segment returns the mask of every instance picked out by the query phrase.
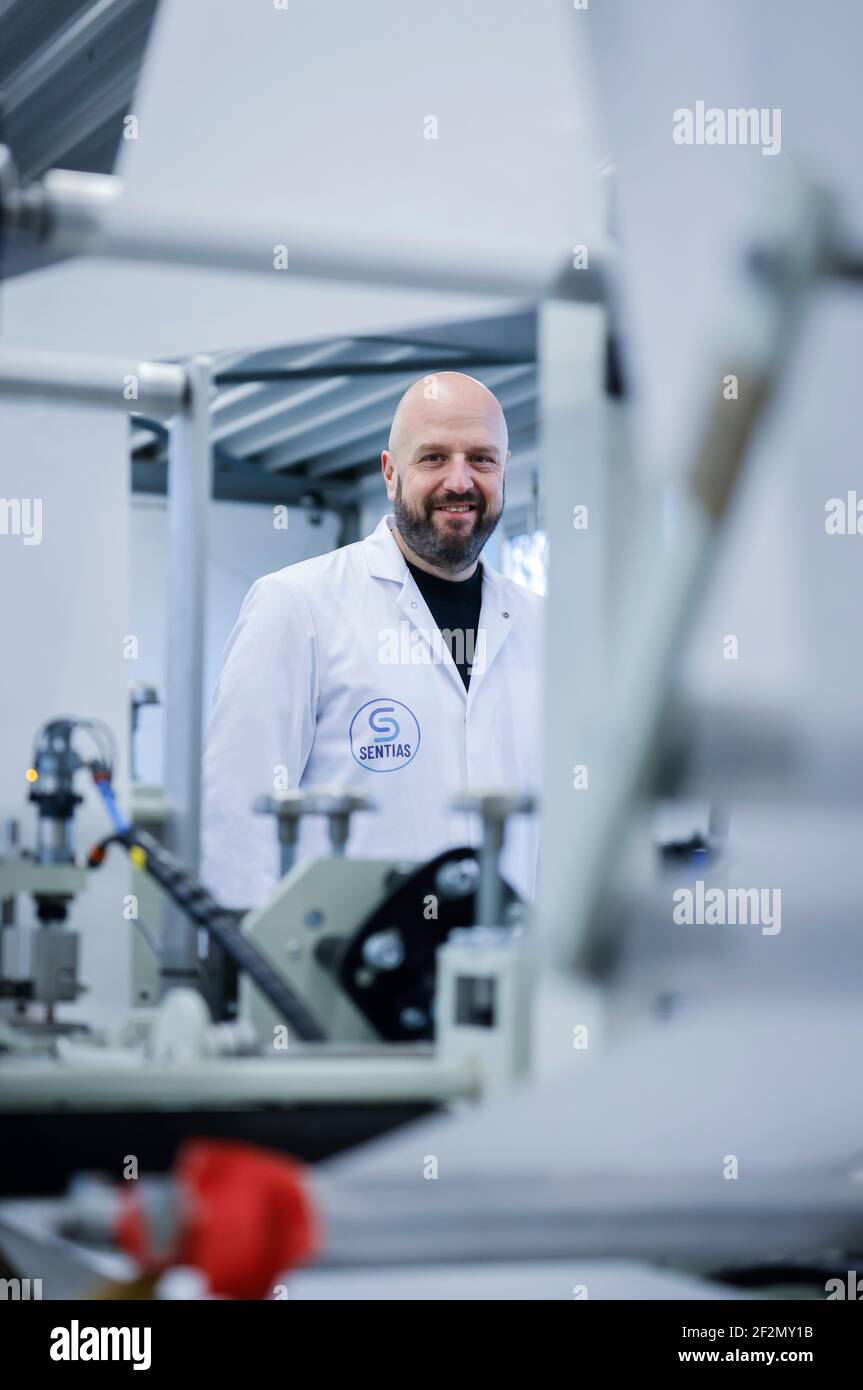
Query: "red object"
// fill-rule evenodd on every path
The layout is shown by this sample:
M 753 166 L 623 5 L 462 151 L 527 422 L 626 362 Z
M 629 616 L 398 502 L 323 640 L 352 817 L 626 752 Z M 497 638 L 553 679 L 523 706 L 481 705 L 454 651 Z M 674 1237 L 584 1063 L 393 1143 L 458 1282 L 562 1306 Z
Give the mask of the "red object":
M 222 1140 L 191 1140 L 181 1147 L 173 1168 L 179 1191 L 178 1209 L 184 1213 L 182 1227 L 167 1258 L 157 1261 L 153 1259 L 145 1212 L 128 1186 L 124 1186 L 124 1199 L 116 1230 L 119 1245 L 150 1273 L 178 1265 L 197 1268 L 206 1276 L 211 1294 L 238 1299 L 264 1299 L 272 1296 L 276 1278 L 285 1271 L 311 1259 L 321 1248 L 320 1227 L 307 1186 L 305 1166 L 294 1160 L 248 1145 Z

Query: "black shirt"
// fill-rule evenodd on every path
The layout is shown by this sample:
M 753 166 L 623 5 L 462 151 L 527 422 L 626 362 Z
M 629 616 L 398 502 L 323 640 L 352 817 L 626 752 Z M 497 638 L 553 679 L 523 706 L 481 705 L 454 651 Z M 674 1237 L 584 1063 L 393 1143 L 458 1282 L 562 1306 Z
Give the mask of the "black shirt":
M 439 629 L 461 676 L 466 690 L 469 686 L 472 663 L 479 653 L 477 636 L 481 606 L 482 564 L 478 563 L 474 574 L 465 580 L 453 581 L 429 573 L 406 561 L 409 569 Z

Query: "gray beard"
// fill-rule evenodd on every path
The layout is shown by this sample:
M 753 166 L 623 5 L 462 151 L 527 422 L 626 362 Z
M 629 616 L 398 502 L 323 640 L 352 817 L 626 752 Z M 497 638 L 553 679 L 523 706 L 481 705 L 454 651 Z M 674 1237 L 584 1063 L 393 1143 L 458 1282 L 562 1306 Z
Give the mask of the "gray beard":
M 502 514 L 504 498 L 498 513 L 490 512 L 483 497 L 445 497 L 434 504 L 424 503 L 419 515 L 404 503 L 401 480 L 397 479 L 396 495 L 392 503 L 396 525 L 407 545 L 417 556 L 438 568 L 456 570 L 466 568 L 477 560 L 485 544 L 494 531 Z M 478 509 L 472 530 L 466 535 L 439 532 L 433 519 L 434 506 L 439 505 L 441 500 L 456 504 L 470 500 Z

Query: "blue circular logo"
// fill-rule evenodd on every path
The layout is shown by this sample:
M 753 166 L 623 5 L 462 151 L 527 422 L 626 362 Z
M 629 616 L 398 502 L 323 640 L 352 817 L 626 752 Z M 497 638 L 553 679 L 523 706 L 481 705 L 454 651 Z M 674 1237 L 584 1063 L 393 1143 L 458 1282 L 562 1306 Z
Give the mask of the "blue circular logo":
M 420 729 L 417 719 L 407 706 L 393 699 L 379 697 L 361 706 L 352 718 L 349 729 L 349 738 L 352 756 L 366 770 L 374 772 L 389 772 L 405 767 L 415 757 L 420 745 Z

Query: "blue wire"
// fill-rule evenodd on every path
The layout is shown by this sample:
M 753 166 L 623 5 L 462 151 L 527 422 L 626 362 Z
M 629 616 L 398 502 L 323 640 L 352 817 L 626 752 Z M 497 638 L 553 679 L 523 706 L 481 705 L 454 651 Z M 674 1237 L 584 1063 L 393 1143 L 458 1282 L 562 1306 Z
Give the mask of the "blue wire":
M 131 829 L 131 824 L 125 820 L 117 804 L 111 784 L 106 780 L 99 780 L 96 784 L 102 797 L 115 828 L 120 835 L 128 834 Z

